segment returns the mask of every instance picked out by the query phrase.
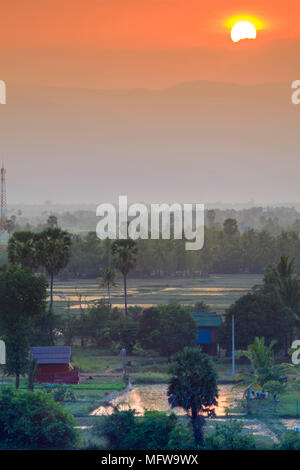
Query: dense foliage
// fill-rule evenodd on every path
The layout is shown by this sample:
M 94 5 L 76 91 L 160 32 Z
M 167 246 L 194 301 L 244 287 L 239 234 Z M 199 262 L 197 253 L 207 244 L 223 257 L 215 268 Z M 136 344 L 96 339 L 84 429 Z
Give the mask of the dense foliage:
M 132 271 L 132 276 L 187 276 L 226 273 L 263 273 L 267 265 L 275 263 L 282 254 L 296 258 L 296 271 L 300 273 L 300 240 L 297 232 L 289 232 L 281 231 L 276 235 L 270 234 L 267 230 L 259 231 L 250 229 L 243 232 L 239 231 L 231 235 L 225 232 L 223 228 L 205 228 L 205 234 L 204 249 L 197 251 L 185 251 L 185 240 L 137 240 L 138 253 L 135 267 Z M 110 265 L 110 256 L 111 242 L 108 240 L 100 241 L 94 232 L 84 235 L 73 235 L 70 261 L 67 267 L 59 274 L 63 278 L 97 278 L 105 268 Z
M 120 411 L 116 408 L 113 414 L 107 416 L 104 427 L 95 425 L 94 432 L 101 435 L 104 434 L 108 442 L 108 446 L 110 450 L 155 450 L 178 449 L 192 449 L 194 444 L 192 432 L 187 428 L 183 428 L 177 424 L 177 418 L 175 414 L 168 415 L 164 413 L 156 411 L 145 411 L 144 417 L 137 417 L 134 410 L 130 410 Z
M 195 344 L 197 333 L 197 327 L 193 318 L 190 313 L 191 309 L 175 303 L 160 305 L 144 310 L 139 325 L 139 330 L 138 335 L 141 346 L 145 349 L 151 349 L 159 352 L 160 354 L 169 358 L 177 352 L 182 350 L 186 346 L 191 346 Z
M 246 349 L 249 343 L 253 343 L 255 336 L 263 336 L 268 344 L 275 339 L 277 342 L 275 346 L 277 351 L 282 350 L 288 351 L 291 342 L 290 340 L 291 328 L 293 324 L 293 319 L 288 314 L 283 311 L 281 306 L 274 296 L 254 292 L 241 297 L 232 305 L 226 313 L 224 322 L 220 329 L 219 336 L 221 347 L 229 351 L 231 350 L 232 332 L 232 315 L 234 315 L 235 321 L 235 340 L 237 349 Z
M 205 439 L 205 448 L 213 450 L 251 450 L 255 449 L 255 440 L 253 436 L 245 433 L 243 433 L 243 422 L 235 420 L 230 421 L 223 424 L 216 423 L 216 431 Z
M 77 438 L 77 434 L 74 428 L 75 424 L 75 419 L 48 395 L 42 392 L 16 392 L 9 389 L 4 389 L 0 391 L 0 439 L 1 445 L 8 448 L 47 449 L 56 449 L 71 448 L 76 444 Z
M 281 450 L 300 450 L 300 432 L 298 431 L 292 431 L 292 430 L 287 432 L 281 437 L 280 442 L 277 448 Z
M 23 269 L 15 265 L 3 268 L 0 274 L 0 326 L 3 338 L 6 344 L 7 355 L 6 372 L 16 376 L 16 387 L 19 387 L 19 377 L 26 372 L 28 365 L 30 343 L 37 320 L 45 314 L 47 291 L 47 281 L 43 275 L 36 275 L 28 268 Z

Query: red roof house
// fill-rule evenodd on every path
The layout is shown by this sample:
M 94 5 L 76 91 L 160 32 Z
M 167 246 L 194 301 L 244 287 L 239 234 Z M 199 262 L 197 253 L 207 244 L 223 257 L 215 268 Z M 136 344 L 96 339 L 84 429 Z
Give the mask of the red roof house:
M 31 357 L 36 359 L 37 363 L 37 367 L 36 382 L 43 383 L 52 383 L 75 384 L 79 383 L 79 372 L 71 368 L 71 347 L 69 346 L 60 347 L 56 346 L 49 347 L 32 347 L 30 350 Z

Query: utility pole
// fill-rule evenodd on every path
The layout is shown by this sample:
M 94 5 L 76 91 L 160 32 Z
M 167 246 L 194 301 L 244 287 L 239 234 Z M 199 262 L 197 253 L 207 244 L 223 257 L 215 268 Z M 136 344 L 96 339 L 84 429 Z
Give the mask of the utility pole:
M 234 319 L 234 315 L 232 315 L 232 376 L 235 377 L 235 328 Z
M 1 181 L 0 198 L 0 246 L 3 246 L 5 243 L 5 235 L 7 224 L 7 212 L 6 191 L 6 186 L 5 177 L 6 171 L 4 167 L 4 164 L 2 162 L 1 172 L 0 170 L 1 175 L 0 177 Z

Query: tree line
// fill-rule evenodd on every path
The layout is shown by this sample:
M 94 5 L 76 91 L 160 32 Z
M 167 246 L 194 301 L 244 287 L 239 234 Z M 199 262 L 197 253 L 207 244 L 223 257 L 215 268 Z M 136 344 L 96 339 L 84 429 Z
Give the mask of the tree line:
M 283 231 L 278 235 L 274 236 L 266 231 L 248 230 L 243 233 L 239 232 L 234 222 L 228 222 L 221 230 L 206 228 L 204 246 L 202 250 L 196 251 L 185 251 L 185 240 L 137 240 L 137 250 L 136 264 L 130 275 L 134 277 L 173 277 L 206 276 L 210 274 L 229 274 L 244 273 L 263 274 L 266 266 L 275 263 L 279 258 L 283 254 L 295 259 L 295 270 L 300 273 L 300 240 L 298 232 L 287 232 Z M 87 278 L 97 278 L 106 267 L 111 265 L 111 246 L 114 241 L 108 240 L 100 241 L 94 232 L 84 235 L 72 235 L 70 258 L 68 265 L 59 272 L 60 279 Z

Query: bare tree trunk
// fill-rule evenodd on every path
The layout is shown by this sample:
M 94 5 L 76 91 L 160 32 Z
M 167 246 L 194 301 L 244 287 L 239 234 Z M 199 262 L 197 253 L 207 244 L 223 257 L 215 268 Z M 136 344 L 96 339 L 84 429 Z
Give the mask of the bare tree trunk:
M 127 301 L 127 282 L 126 275 L 123 276 L 124 282 L 124 297 L 125 313 L 125 317 L 128 318 L 128 314 Z
M 110 285 L 109 283 L 108 286 L 108 295 L 110 310 L 112 307 L 111 300 Z
M 205 423 L 205 421 L 204 417 L 198 414 L 197 410 L 193 409 L 192 410 L 192 414 L 191 418 L 194 436 L 195 442 L 196 445 L 200 445 L 200 447 L 203 443 L 204 438 L 203 433 L 203 427 Z
M 52 313 L 53 305 L 53 291 L 54 277 L 53 272 L 50 276 L 50 310 Z
M 16 389 L 19 389 L 20 380 L 20 376 L 19 373 L 16 373 L 16 381 L 15 383 Z

